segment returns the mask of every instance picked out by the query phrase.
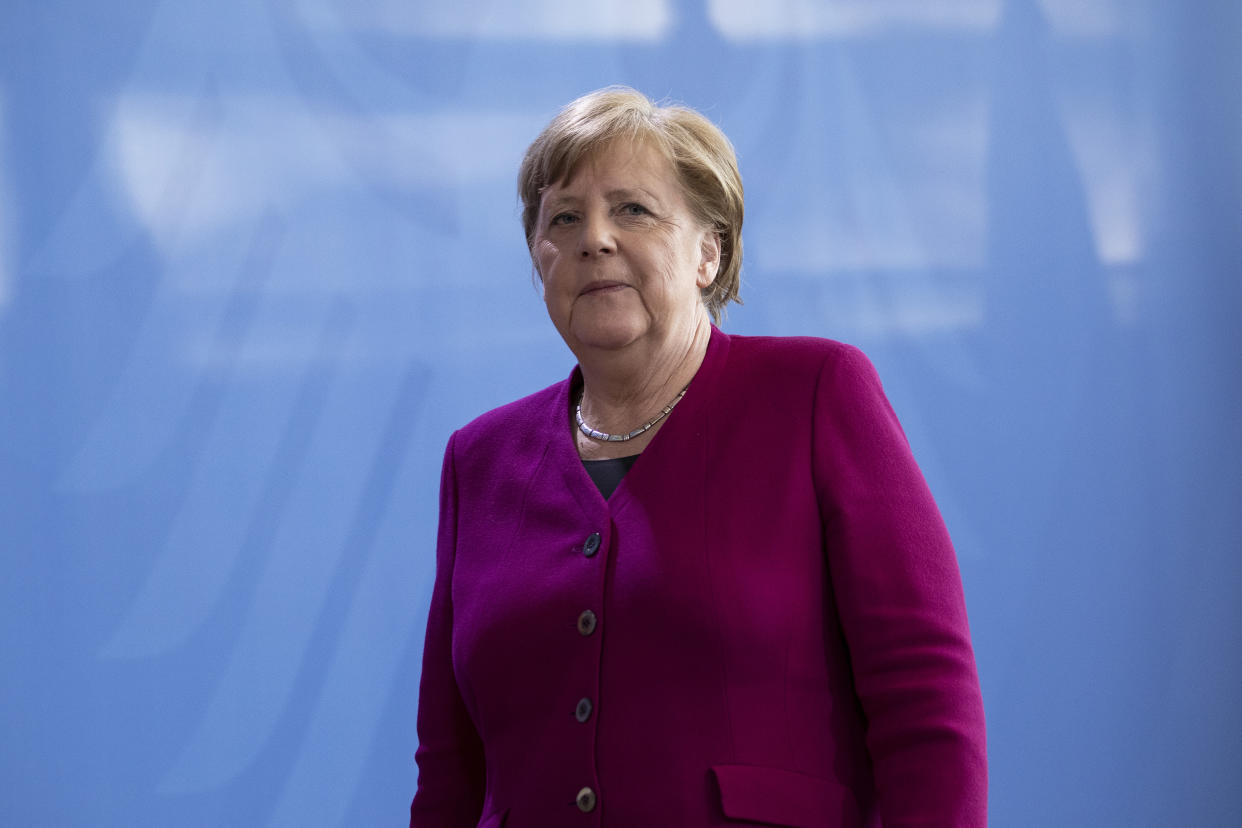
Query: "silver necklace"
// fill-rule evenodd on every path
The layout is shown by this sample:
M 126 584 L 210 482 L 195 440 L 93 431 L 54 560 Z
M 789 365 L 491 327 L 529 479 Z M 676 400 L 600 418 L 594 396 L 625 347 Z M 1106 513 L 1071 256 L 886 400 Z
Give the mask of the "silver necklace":
M 586 437 L 599 441 L 610 442 L 620 442 L 630 440 L 646 432 L 671 412 L 674 407 L 681 399 L 688 389 L 688 385 L 676 395 L 677 396 L 652 419 L 638 428 L 625 434 L 613 434 L 600 431 L 591 427 L 584 421 L 581 410 L 581 397 L 575 408 L 575 417 L 578 428 Z

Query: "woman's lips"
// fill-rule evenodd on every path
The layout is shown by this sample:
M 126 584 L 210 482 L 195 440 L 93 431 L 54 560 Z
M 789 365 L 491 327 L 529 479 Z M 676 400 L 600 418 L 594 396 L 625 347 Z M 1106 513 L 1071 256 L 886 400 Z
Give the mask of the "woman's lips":
M 613 291 L 628 287 L 625 283 L 610 281 L 601 281 L 589 285 L 584 288 L 580 295 L 585 295 Z

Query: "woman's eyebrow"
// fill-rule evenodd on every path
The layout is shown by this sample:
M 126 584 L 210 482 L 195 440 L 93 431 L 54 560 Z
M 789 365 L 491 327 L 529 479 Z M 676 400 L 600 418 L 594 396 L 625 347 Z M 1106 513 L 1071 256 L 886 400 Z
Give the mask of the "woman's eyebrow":
M 605 200 L 612 202 L 631 200 L 640 200 L 659 205 L 660 201 L 654 194 L 642 188 L 634 188 L 624 187 L 612 189 L 604 193 Z M 545 212 L 552 213 L 567 208 L 575 208 L 580 206 L 581 200 L 578 196 L 567 194 L 556 194 L 543 203 L 541 209 Z
M 658 199 L 651 193 L 641 188 L 617 188 L 609 191 L 605 194 L 607 199 L 611 201 L 615 200 L 636 199 L 646 200 L 658 203 Z
M 552 198 L 544 202 L 542 206 L 543 210 L 548 211 L 558 210 L 567 206 L 577 206 L 579 202 L 579 198 L 569 195 L 562 194 L 553 196 Z

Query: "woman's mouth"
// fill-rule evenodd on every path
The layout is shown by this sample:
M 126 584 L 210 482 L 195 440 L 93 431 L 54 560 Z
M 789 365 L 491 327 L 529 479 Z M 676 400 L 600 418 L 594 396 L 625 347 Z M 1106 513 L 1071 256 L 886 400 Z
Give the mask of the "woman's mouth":
M 624 283 L 613 281 L 600 281 L 589 284 L 581 291 L 580 295 L 595 294 L 619 290 L 629 286 Z

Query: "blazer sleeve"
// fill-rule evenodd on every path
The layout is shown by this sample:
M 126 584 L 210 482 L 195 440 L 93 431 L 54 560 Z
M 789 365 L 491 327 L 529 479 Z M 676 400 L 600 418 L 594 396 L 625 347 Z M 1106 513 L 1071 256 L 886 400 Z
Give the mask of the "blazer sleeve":
M 457 491 L 454 467 L 454 433 L 447 446 L 441 477 L 439 520 L 436 553 L 436 571 L 424 646 L 417 719 L 419 744 L 415 757 L 419 769 L 417 789 L 411 805 L 411 828 L 473 828 L 480 817 L 485 787 L 485 769 L 482 742 L 464 703 L 454 673 L 452 661 L 453 608 L 451 590 L 457 530 Z
M 957 561 L 947 530 L 871 363 L 859 350 L 846 346 L 821 367 L 816 393 L 813 445 L 816 485 L 825 527 L 827 566 L 851 662 L 856 690 L 867 720 L 867 743 L 875 776 L 881 817 L 885 828 L 986 825 L 987 771 L 983 708 Z

